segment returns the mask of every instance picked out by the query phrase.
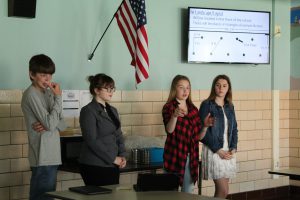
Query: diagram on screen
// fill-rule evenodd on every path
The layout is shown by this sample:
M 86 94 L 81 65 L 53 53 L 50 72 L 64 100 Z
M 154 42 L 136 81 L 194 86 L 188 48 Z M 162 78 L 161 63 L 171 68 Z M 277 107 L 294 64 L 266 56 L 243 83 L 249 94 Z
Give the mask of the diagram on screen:
M 213 11 L 206 9 L 190 9 L 189 39 L 188 54 L 188 58 L 189 62 L 220 62 L 243 63 L 269 63 L 269 20 L 261 20 L 263 15 L 265 19 L 269 19 L 267 13 L 253 12 L 247 12 L 227 10 L 221 10 Z

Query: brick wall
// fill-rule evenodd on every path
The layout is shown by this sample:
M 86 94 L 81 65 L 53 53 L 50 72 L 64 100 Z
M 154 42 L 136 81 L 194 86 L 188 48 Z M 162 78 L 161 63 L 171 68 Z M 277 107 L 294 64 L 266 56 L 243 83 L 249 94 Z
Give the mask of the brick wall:
M 230 193 L 235 193 L 287 185 L 290 183 L 288 177 L 281 177 L 277 179 L 273 179 L 268 173 L 272 165 L 272 100 L 270 91 L 234 91 L 234 103 L 238 122 L 239 138 L 237 158 L 238 162 L 238 170 L 237 177 L 230 182 Z M 22 94 L 22 90 L 0 90 L 0 196 L 2 200 L 11 199 L 27 199 L 29 190 L 30 170 L 27 158 L 28 147 L 28 143 L 25 125 L 20 106 L 20 102 Z M 119 111 L 124 134 L 129 135 L 155 136 L 165 138 L 164 128 L 162 123 L 161 110 L 168 96 L 168 91 L 156 90 L 158 91 L 117 91 L 114 95 L 112 103 Z M 280 146 L 275 148 L 280 148 L 280 167 L 300 166 L 300 137 L 299 133 L 300 121 L 300 108 L 299 91 L 280 91 Z M 59 172 L 57 190 L 66 190 L 68 187 L 83 184 L 80 175 L 72 173 L 63 172 Z M 195 105 L 199 106 L 201 101 L 208 96 L 209 91 L 199 91 L 197 90 L 192 92 L 193 100 Z M 213 195 L 214 191 L 214 186 L 212 181 L 203 181 L 202 195 Z M 136 173 L 121 174 L 121 183 L 126 183 L 133 184 L 136 180 Z M 79 127 L 78 118 L 67 118 L 68 127 Z M 293 184 L 298 184 L 298 182 L 290 182 Z

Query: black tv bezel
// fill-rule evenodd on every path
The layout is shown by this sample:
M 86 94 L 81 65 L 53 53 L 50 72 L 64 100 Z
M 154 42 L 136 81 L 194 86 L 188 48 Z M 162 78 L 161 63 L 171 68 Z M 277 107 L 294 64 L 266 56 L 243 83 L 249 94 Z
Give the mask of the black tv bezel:
M 193 64 L 193 63 L 198 64 L 211 64 L 209 63 L 216 64 L 244 64 L 263 65 L 268 65 L 270 64 L 271 54 L 271 13 L 270 11 L 254 10 L 233 9 L 211 8 L 213 7 L 211 7 L 188 7 L 188 41 L 187 58 L 187 62 Z M 268 62 L 219 62 L 195 61 L 189 61 L 189 57 L 188 52 L 190 40 L 189 38 L 190 26 L 190 9 L 203 9 L 218 10 L 233 11 L 246 12 L 250 12 L 267 13 L 269 16 L 269 31 L 268 35 L 269 37 L 268 58 Z

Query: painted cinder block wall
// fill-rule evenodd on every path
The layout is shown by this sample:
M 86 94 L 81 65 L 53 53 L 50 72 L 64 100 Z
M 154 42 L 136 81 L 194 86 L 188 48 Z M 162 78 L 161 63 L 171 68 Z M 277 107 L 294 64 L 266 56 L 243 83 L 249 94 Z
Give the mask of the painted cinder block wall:
M 297 185 L 299 182 L 290 182 L 287 177 L 280 177 L 276 179 L 272 179 L 268 172 L 272 167 L 272 152 L 273 148 L 279 148 L 280 156 L 280 167 L 283 168 L 296 166 L 300 168 L 300 138 L 299 134 L 300 122 L 300 104 L 299 91 L 280 91 L 280 145 L 276 147 L 272 147 L 272 135 L 271 122 L 272 120 L 271 91 L 234 91 L 233 98 L 237 117 L 239 133 L 238 154 L 237 152 L 238 170 L 237 177 L 230 182 L 230 193 L 235 193 L 277 187 L 292 184 Z M 28 140 L 22 112 L 21 113 L 20 102 L 22 94 L 22 90 L 0 90 L 0 194 L 1 200 L 13 200 L 27 199 L 29 190 L 30 170 L 27 157 L 28 149 Z M 133 135 L 152 136 L 165 138 L 164 127 L 162 123 L 161 110 L 168 96 L 168 91 L 164 90 L 144 91 L 119 91 L 115 93 L 112 104 L 117 107 L 120 113 L 122 128 L 125 135 Z M 57 190 L 65 190 L 71 186 L 82 185 L 83 182 L 79 174 L 64 172 L 59 172 L 58 179 Z M 207 98 L 209 91 L 205 90 L 193 90 L 192 94 L 194 103 L 198 106 L 203 99 Z M 136 181 L 136 173 L 129 173 L 121 175 L 121 183 L 128 184 L 134 184 Z M 214 191 L 214 187 L 212 181 L 203 181 L 202 194 L 209 195 L 213 195 Z M 75 127 L 79 128 L 79 123 L 77 118 L 66 118 L 69 127 Z

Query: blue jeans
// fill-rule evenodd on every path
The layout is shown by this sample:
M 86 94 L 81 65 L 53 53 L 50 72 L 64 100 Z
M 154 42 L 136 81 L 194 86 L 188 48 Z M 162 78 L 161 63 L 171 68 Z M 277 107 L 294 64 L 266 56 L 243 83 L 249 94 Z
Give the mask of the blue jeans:
M 32 174 L 30 182 L 30 195 L 29 199 L 32 200 L 52 200 L 52 198 L 46 197 L 44 195 L 46 192 L 55 191 L 56 189 L 57 171 L 58 165 L 52 165 L 50 166 L 45 166 L 31 167 Z
M 183 192 L 189 193 L 193 193 L 194 184 L 192 179 L 190 169 L 189 156 L 188 154 L 186 163 L 185 167 L 185 171 L 184 175 L 183 184 L 181 190 Z

